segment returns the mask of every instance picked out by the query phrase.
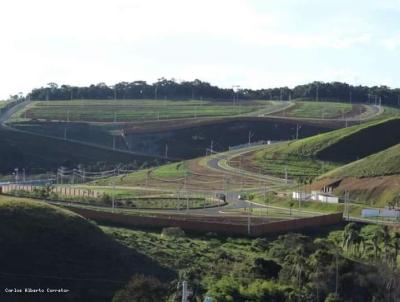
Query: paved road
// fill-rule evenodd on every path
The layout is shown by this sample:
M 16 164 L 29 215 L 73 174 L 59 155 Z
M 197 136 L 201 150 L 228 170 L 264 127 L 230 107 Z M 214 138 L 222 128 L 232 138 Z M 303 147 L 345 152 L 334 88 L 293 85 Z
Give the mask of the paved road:
M 206 163 L 208 168 L 215 171 L 222 173 L 233 175 L 240 177 L 244 177 L 251 178 L 257 181 L 271 185 L 286 187 L 290 186 L 292 183 L 292 181 L 273 176 L 261 174 L 242 169 L 235 167 L 229 166 L 228 162 L 233 158 L 240 156 L 247 153 L 266 148 L 269 145 L 258 145 L 242 149 L 238 149 L 210 156 Z
M 25 101 L 23 102 L 18 104 L 10 108 L 4 112 L 2 113 L 0 113 L 0 127 L 6 128 L 9 129 L 14 129 L 6 125 L 7 120 L 15 113 L 18 111 L 19 111 L 26 107 L 29 103 L 29 101 Z

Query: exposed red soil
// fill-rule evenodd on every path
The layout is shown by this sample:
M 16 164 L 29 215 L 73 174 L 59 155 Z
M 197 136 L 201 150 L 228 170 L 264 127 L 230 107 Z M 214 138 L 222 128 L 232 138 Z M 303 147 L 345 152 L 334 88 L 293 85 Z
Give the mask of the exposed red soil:
M 387 203 L 398 194 L 400 194 L 400 175 L 391 175 L 389 176 L 370 177 L 360 178 L 350 177 L 339 179 L 328 178 L 317 181 L 310 186 L 312 190 L 320 190 L 326 186 L 333 186 L 334 190 L 333 192 L 338 195 L 342 195 L 347 190 L 353 198 L 374 203 Z

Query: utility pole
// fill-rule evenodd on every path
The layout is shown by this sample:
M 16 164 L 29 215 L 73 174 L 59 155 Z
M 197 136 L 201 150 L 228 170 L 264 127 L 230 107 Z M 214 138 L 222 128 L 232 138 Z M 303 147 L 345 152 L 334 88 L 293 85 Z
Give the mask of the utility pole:
M 165 144 L 165 158 L 168 158 L 168 146 L 169 145 Z
M 112 199 L 112 213 L 114 213 L 115 205 L 115 186 L 116 188 L 115 183 L 115 172 L 114 170 L 113 183 L 113 192 L 112 196 L 113 194 Z
M 296 124 L 296 140 L 298 140 L 299 136 L 299 124 Z
M 252 201 L 248 200 L 248 220 L 247 229 L 248 235 L 251 235 L 251 202 Z
M 288 182 L 288 173 L 287 166 L 285 166 L 285 180 L 287 184 Z
M 188 297 L 189 295 L 188 290 L 187 281 L 183 281 L 182 284 L 182 300 L 180 301 L 184 302 L 188 302 Z
M 248 145 L 250 146 L 251 142 L 251 138 L 254 136 L 254 132 L 253 134 L 250 130 L 248 133 Z
M 211 140 L 211 144 L 210 148 L 211 156 L 213 153 L 213 140 Z
M 64 140 L 67 140 L 67 127 L 65 127 L 64 130 Z
M 319 86 L 317 83 L 316 88 L 316 101 L 319 102 Z
M 338 264 L 338 251 L 336 251 L 336 275 L 335 290 L 335 294 L 337 297 L 338 293 L 338 283 L 339 279 Z
M 25 168 L 23 168 L 23 182 L 27 181 L 26 180 Z
M 15 171 L 15 176 L 16 174 L 15 179 L 16 183 L 19 183 L 19 168 L 16 168 Z
M 267 200 L 266 196 L 267 190 L 267 185 L 265 181 L 264 186 L 264 202 L 268 201 Z M 266 207 L 267 211 L 267 216 L 268 214 L 268 206 Z
M 233 94 L 233 106 L 235 106 L 235 102 L 239 101 L 238 100 L 238 91 L 240 87 L 240 85 L 234 85 L 232 86 Z

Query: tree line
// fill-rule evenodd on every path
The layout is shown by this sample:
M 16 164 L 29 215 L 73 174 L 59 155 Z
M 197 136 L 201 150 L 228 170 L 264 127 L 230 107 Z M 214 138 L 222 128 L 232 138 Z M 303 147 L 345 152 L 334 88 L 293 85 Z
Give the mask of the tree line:
M 238 99 L 242 100 L 259 99 L 278 100 L 305 99 L 319 101 L 341 101 L 353 103 L 361 103 L 379 104 L 391 106 L 400 106 L 400 88 L 393 89 L 387 86 L 374 86 L 370 87 L 360 85 L 356 86 L 340 82 L 322 82 L 318 81 L 302 85 L 295 86 L 294 88 L 285 87 L 281 87 L 261 89 L 253 89 L 241 88 L 237 86 L 230 88 L 221 88 L 197 79 L 192 81 L 177 81 L 173 79 L 160 78 L 154 83 L 150 84 L 145 81 L 121 82 L 114 85 L 107 85 L 103 83 L 82 87 L 66 85 L 59 86 L 55 83 L 50 83 L 43 87 L 34 89 L 26 96 L 33 100 L 58 100 L 81 99 L 195 99 L 220 100 L 233 100 Z

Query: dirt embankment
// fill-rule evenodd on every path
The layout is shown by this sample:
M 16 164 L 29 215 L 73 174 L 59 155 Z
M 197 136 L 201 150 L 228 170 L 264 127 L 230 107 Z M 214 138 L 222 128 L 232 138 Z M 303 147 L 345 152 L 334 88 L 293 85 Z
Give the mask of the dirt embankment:
M 183 129 L 201 126 L 216 125 L 225 123 L 242 121 L 247 122 L 260 122 L 264 121 L 275 122 L 279 121 L 287 123 L 296 124 L 300 122 L 305 125 L 320 126 L 326 127 L 334 129 L 343 127 L 343 121 L 325 120 L 319 120 L 296 118 L 270 117 L 235 117 L 213 118 L 201 118 L 197 119 L 191 118 L 190 119 L 186 118 L 169 120 L 164 120 L 143 122 L 131 123 L 127 123 L 123 125 L 123 130 L 125 134 L 136 134 L 145 133 L 160 132 Z
M 393 201 L 400 193 L 400 175 L 389 175 L 391 176 L 367 177 L 364 178 L 348 177 L 341 179 L 326 178 L 316 182 L 311 185 L 311 190 L 320 190 L 324 187 L 328 187 L 332 186 L 334 195 L 343 196 L 345 191 L 349 192 L 351 201 L 363 202 L 372 206 L 385 206 L 389 202 Z

